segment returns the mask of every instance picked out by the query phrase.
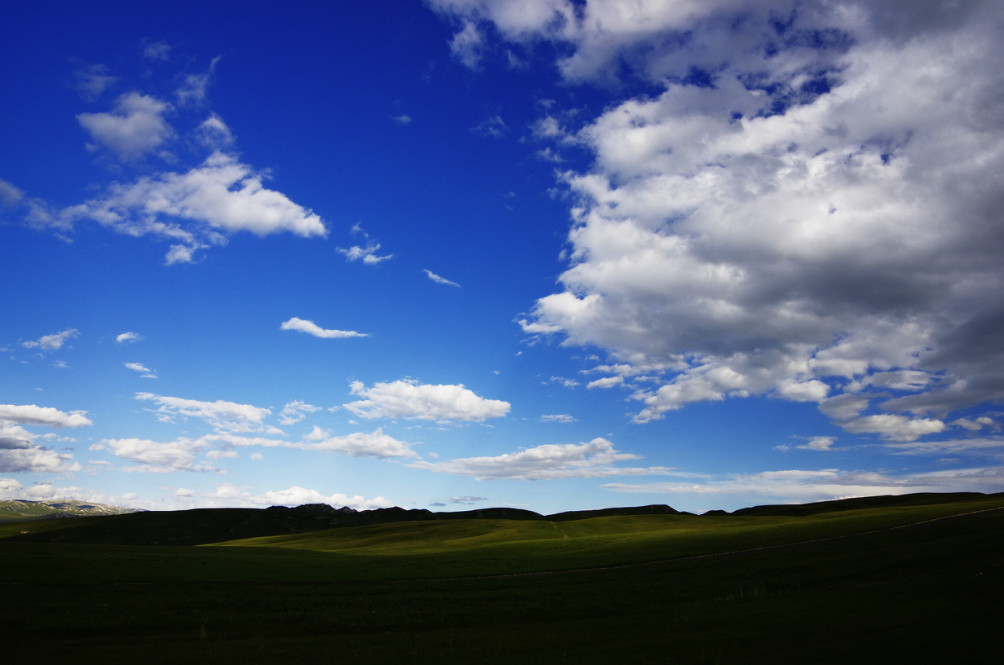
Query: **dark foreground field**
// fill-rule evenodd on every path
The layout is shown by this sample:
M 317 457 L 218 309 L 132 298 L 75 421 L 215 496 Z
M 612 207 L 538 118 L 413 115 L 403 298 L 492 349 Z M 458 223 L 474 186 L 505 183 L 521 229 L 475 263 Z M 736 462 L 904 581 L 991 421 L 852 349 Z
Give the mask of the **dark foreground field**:
M 1004 663 L 1000 633 L 1004 589 L 1004 496 L 877 502 L 853 510 L 841 505 L 715 516 L 617 515 L 565 521 L 485 519 L 407 522 L 345 527 L 198 546 L 131 545 L 112 517 L 0 525 L 0 618 L 5 662 L 134 663 L 684 663 Z

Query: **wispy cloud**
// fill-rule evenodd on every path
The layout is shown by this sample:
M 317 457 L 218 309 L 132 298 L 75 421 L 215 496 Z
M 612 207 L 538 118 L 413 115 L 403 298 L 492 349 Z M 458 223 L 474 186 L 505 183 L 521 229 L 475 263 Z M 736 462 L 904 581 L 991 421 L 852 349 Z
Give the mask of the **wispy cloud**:
M 577 422 L 576 418 L 567 414 L 546 414 L 540 416 L 539 420 L 542 422 L 550 422 L 567 424 Z
M 448 285 L 455 287 L 460 288 L 460 284 L 445 278 L 427 269 L 423 269 L 424 272 L 429 279 L 434 282 L 438 284 Z
M 217 430 L 227 432 L 243 432 L 276 431 L 265 424 L 264 419 L 271 414 L 271 409 L 221 400 L 210 402 L 141 392 L 136 394 L 136 399 L 155 403 L 158 407 L 152 410 L 162 422 L 174 422 L 179 418 L 199 418 Z
M 78 70 L 75 75 L 74 87 L 85 101 L 93 101 L 119 80 L 119 78 L 111 74 L 109 68 L 101 63 Z
M 572 444 L 547 444 L 497 456 L 463 458 L 440 462 L 419 461 L 409 465 L 415 468 L 457 475 L 471 476 L 479 480 L 499 479 L 542 480 L 566 478 L 590 478 L 626 475 L 660 475 L 671 471 L 664 467 L 638 468 L 616 466 L 621 462 L 640 459 L 639 455 L 618 452 L 609 440 L 597 438 L 586 443 Z
M 316 337 L 328 339 L 338 339 L 360 337 L 365 337 L 369 334 L 350 331 L 331 329 L 323 329 L 312 321 L 293 317 L 280 325 L 280 330 L 290 330 L 302 332 Z
M 157 378 L 156 374 L 141 363 L 129 362 L 123 364 L 124 366 L 131 370 L 141 374 L 142 378 L 156 379 Z

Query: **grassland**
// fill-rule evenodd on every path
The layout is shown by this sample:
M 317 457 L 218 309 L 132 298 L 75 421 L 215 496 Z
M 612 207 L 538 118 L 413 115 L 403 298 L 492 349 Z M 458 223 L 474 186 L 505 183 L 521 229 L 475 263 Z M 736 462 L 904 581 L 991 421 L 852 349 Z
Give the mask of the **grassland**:
M 105 526 L 117 518 L 66 520 L 0 525 L 0 623 L 9 662 L 135 663 L 308 662 L 371 663 L 997 663 L 1003 655 L 997 635 L 1004 592 L 1004 497 L 933 497 L 907 502 L 880 502 L 732 515 L 615 515 L 573 520 L 470 519 L 376 524 L 225 541 L 197 546 L 139 546 Z

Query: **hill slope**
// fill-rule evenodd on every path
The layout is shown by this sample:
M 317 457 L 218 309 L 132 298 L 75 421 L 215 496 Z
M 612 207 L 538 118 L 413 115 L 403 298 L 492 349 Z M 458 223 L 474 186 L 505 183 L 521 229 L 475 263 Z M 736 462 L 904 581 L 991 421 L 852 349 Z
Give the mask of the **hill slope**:
M 628 520 L 643 531 L 651 529 L 639 526 L 642 517 L 654 518 L 656 523 L 666 523 L 661 518 L 675 518 L 694 528 L 700 524 L 702 530 L 723 517 L 686 515 L 664 505 L 567 512 L 546 517 L 531 511 L 509 508 L 496 508 L 437 513 L 426 510 L 391 508 L 362 511 L 319 504 L 307 504 L 295 508 L 275 507 L 264 509 L 235 508 L 133 513 L 26 522 L 24 518 L 5 527 L 0 524 L 0 538 L 50 542 L 188 546 L 267 537 L 276 537 L 354 527 L 454 522 L 493 524 L 498 533 L 490 536 L 480 532 L 464 542 L 468 545 L 478 542 L 538 539 L 537 533 L 565 538 L 584 535 L 585 524 L 590 528 L 623 530 Z M 764 506 L 736 511 L 729 519 L 760 517 L 792 518 L 801 516 L 836 514 L 859 510 L 956 503 L 992 498 L 981 494 L 925 494 L 832 501 L 794 506 Z M 448 540 L 468 537 L 450 534 L 471 530 L 470 524 L 461 529 L 439 531 Z M 388 531 L 387 537 L 408 539 L 407 530 Z M 347 535 L 332 535 L 328 540 L 347 541 Z M 274 542 L 271 546 L 298 547 L 289 543 Z M 331 549 L 330 544 L 325 544 L 318 549 Z M 438 533 L 427 529 L 424 534 Z M 575 523 L 584 524 L 577 530 Z M 432 547 L 442 548 L 442 542 Z

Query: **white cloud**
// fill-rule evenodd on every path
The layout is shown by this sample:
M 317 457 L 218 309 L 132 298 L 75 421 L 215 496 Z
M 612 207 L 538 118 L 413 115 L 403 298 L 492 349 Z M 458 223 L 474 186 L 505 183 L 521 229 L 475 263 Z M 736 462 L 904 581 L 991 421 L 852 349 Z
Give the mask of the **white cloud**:
M 90 134 L 93 141 L 107 148 L 124 160 L 134 160 L 156 149 L 173 136 L 173 131 L 163 116 L 171 109 L 170 105 L 155 98 L 132 91 L 118 98 L 113 112 L 97 113 L 82 113 L 77 116 L 77 120 Z
M 947 492 L 954 491 L 997 492 L 1004 477 L 1004 467 L 981 467 L 898 475 L 834 469 L 810 470 L 795 469 L 747 474 L 739 474 L 681 482 L 666 482 L 639 484 L 623 483 L 607 483 L 604 488 L 620 492 L 671 495 L 695 501 L 700 496 L 730 497 L 734 501 L 749 504 L 767 502 L 800 503 L 879 495 L 898 495 L 923 492 Z
M 586 386 L 587 389 L 607 389 L 622 385 L 624 384 L 624 376 L 613 376 L 611 377 L 605 377 L 591 381 Z
M 117 335 L 116 340 L 117 343 L 134 342 L 141 340 L 142 336 L 134 332 L 128 331 Z
M 805 443 L 794 447 L 800 449 L 818 451 L 832 451 L 832 446 L 835 442 L 837 438 L 830 436 L 815 436 Z
M 972 431 L 978 431 L 986 427 L 996 431 L 1000 430 L 1001 426 L 991 418 L 987 416 L 983 416 L 975 419 L 961 418 L 954 421 L 950 424 Z
M 471 69 L 478 68 L 483 54 L 484 38 L 474 21 L 466 21 L 461 29 L 455 34 L 450 42 L 451 54 L 467 67 Z
M 54 428 L 74 428 L 93 424 L 85 415 L 84 410 L 67 413 L 51 407 L 40 407 L 36 405 L 21 405 L 1 404 L 0 409 L 0 472 L 59 472 L 78 471 L 82 468 L 79 463 L 73 462 L 73 455 L 68 453 L 60 453 L 36 443 L 37 436 L 21 426 L 42 426 Z M 48 438 L 48 434 L 40 438 Z
M 293 317 L 281 324 L 280 330 L 292 330 L 306 333 L 321 338 L 334 339 L 360 337 L 365 337 L 369 335 L 353 331 L 347 331 L 332 329 L 324 329 L 316 325 L 313 321 L 301 319 L 297 317 Z
M 205 247 L 225 244 L 229 234 L 247 231 L 260 236 L 288 232 L 303 237 L 326 236 L 327 231 L 319 216 L 293 202 L 280 192 L 265 188 L 262 183 L 263 177 L 232 155 L 215 151 L 203 164 L 184 173 L 172 172 L 142 177 L 130 184 L 111 184 L 104 197 L 90 200 L 49 216 L 41 222 L 59 228 L 70 228 L 75 220 L 91 219 L 119 233 L 134 236 L 153 235 L 178 243 L 171 247 L 167 263 L 190 261 L 194 252 Z
M 451 421 L 481 421 L 506 415 L 511 408 L 508 402 L 483 398 L 461 385 L 442 385 L 420 384 L 416 381 L 407 379 L 386 383 L 376 383 L 369 389 L 361 382 L 353 382 L 350 387 L 351 394 L 360 396 L 365 399 L 342 405 L 358 416 L 365 418 L 397 418 Z
M 0 206 L 14 206 L 20 203 L 24 195 L 22 191 L 10 183 L 0 178 Z
M 871 392 L 856 417 L 837 421 L 849 431 L 903 441 L 939 432 L 946 412 L 1004 400 L 1004 351 L 999 343 L 1004 297 L 997 218 L 1004 192 L 993 174 L 1004 171 L 1004 130 L 997 121 L 1004 93 L 1004 71 L 990 64 L 1004 57 L 995 3 L 968 2 L 964 8 L 932 3 L 811 5 L 792 13 L 788 3 L 647 3 L 547 2 L 530 11 L 522 2 L 436 0 L 432 5 L 474 31 L 476 21 L 492 22 L 499 38 L 518 44 L 544 39 L 561 43 L 558 67 L 567 80 L 599 80 L 624 73 L 662 87 L 661 94 L 625 99 L 567 129 L 550 115 L 535 126 L 536 139 L 585 146 L 595 157 L 589 169 L 563 172 L 560 180 L 574 199 L 569 258 L 559 292 L 540 298 L 522 328 L 530 334 L 561 334 L 566 345 L 603 347 L 617 362 L 684 367 L 664 373 L 657 389 L 639 389 L 637 422 L 651 421 L 693 402 L 757 395 L 823 404 L 858 391 L 889 390 L 900 393 L 877 405 L 884 413 L 863 413 L 879 395 Z M 778 12 L 793 19 L 783 31 L 771 21 Z
M 326 495 L 316 490 L 294 486 L 283 490 L 265 492 L 263 496 L 270 504 L 276 505 L 293 506 L 315 503 L 321 503 L 330 505 L 334 507 L 348 507 L 358 510 L 367 510 L 392 507 L 392 503 L 380 496 L 371 499 L 367 499 L 360 495 L 349 496 L 341 493 Z
M 307 414 L 319 411 L 321 408 L 301 401 L 296 400 L 286 404 L 280 414 L 280 424 L 285 425 L 290 425 L 295 424 L 303 420 Z
M 36 405 L 22 405 L 0 404 L 0 421 L 5 421 L 22 425 L 38 425 L 56 428 L 73 428 L 94 424 L 85 415 L 87 411 L 76 411 L 68 413 L 51 407 L 40 407 Z
M 311 451 L 330 452 L 344 454 L 354 457 L 368 457 L 384 459 L 393 458 L 412 458 L 417 457 L 410 444 L 398 440 L 386 434 L 379 428 L 370 433 L 359 432 L 342 435 L 335 435 L 315 425 L 312 430 L 300 441 L 250 436 L 228 432 L 219 432 L 202 436 L 193 442 L 201 448 L 216 446 L 225 450 L 236 447 L 284 448 Z
M 196 130 L 196 137 L 202 144 L 212 149 L 223 149 L 228 147 L 234 143 L 235 139 L 230 129 L 222 119 L 217 115 L 213 113 L 200 124 Z
M 213 465 L 196 461 L 196 456 L 206 445 L 201 439 L 181 438 L 167 443 L 135 438 L 117 439 L 106 439 L 101 442 L 117 457 L 139 462 L 139 466 L 122 467 L 124 471 L 137 472 L 167 473 L 181 471 L 218 471 Z
M 145 44 L 142 53 L 143 57 L 149 60 L 160 61 L 166 61 L 170 59 L 173 46 L 163 41 L 158 41 Z
M 125 367 L 142 375 L 142 378 L 149 378 L 153 379 L 157 378 L 155 373 L 140 363 L 130 362 L 124 364 Z
M 487 118 L 472 129 L 474 133 L 492 138 L 500 138 L 508 132 L 508 127 L 500 115 L 496 114 Z
M 328 435 L 309 443 L 300 444 L 296 447 L 306 450 L 317 450 L 341 453 L 354 457 L 396 458 L 413 458 L 418 456 L 408 444 L 397 440 L 383 433 L 382 429 L 378 429 L 371 433 L 360 432 L 341 436 L 334 436 Z
M 394 504 L 379 496 L 368 499 L 361 495 L 348 495 L 341 493 L 324 494 L 318 490 L 294 486 L 281 490 L 270 490 L 260 494 L 251 493 L 247 488 L 224 482 L 217 485 L 215 491 L 207 493 L 184 490 L 182 494 L 175 493 L 176 498 L 183 500 L 189 505 L 193 502 L 205 507 L 265 507 L 277 505 L 286 506 L 295 506 L 313 503 L 323 503 L 336 507 L 346 507 L 362 510 L 390 507 Z
M 609 476 L 662 474 L 670 471 L 664 467 L 640 468 L 617 467 L 616 464 L 623 461 L 639 459 L 639 455 L 617 452 L 612 443 L 602 438 L 596 438 L 589 442 L 576 444 L 547 444 L 497 456 L 464 458 L 441 462 L 418 461 L 409 465 L 415 468 L 457 475 L 471 476 L 479 480 L 497 479 L 542 480 L 547 479 L 609 477 Z
M 948 455 L 964 453 L 969 454 L 983 454 L 999 460 L 1004 452 L 1004 438 L 999 437 L 981 437 L 915 442 L 888 443 L 884 446 L 898 454 L 915 455 Z
M 564 387 L 569 389 L 574 388 L 581 385 L 579 381 L 565 377 L 552 376 L 549 380 L 550 383 L 556 383 Z
M 95 64 L 76 71 L 74 86 L 82 98 L 87 101 L 93 101 L 117 81 L 118 77 L 111 75 L 107 66 L 102 64 Z
M 175 92 L 179 104 L 183 106 L 200 104 L 205 102 L 208 88 L 212 80 L 215 68 L 221 57 L 216 55 L 210 62 L 208 70 L 204 72 L 186 75 L 183 79 L 181 84 Z
M 353 246 L 349 248 L 336 248 L 337 251 L 345 255 L 347 261 L 352 262 L 360 260 L 367 265 L 376 265 L 383 261 L 393 258 L 394 254 L 380 255 L 377 254 L 381 246 L 379 243 L 368 243 L 365 247 L 359 246 Z
M 553 422 L 567 424 L 577 422 L 576 418 L 567 414 L 546 414 L 540 416 L 540 422 Z
M 234 432 L 253 432 L 267 430 L 264 420 L 271 413 L 270 409 L 220 400 L 211 402 L 159 395 L 142 392 L 136 394 L 136 399 L 154 402 L 159 406 L 151 411 L 163 422 L 172 422 L 179 417 L 194 417 L 203 420 L 216 430 Z
M 56 333 L 42 336 L 38 340 L 22 342 L 22 346 L 26 348 L 39 348 L 44 351 L 52 351 L 59 350 L 68 340 L 80 336 L 79 330 L 74 329 L 69 329 Z
M 73 455 L 66 453 L 58 453 L 49 448 L 37 444 L 35 435 L 16 424 L 16 419 L 0 419 L 0 472 L 37 472 L 35 473 L 78 471 L 82 467 L 73 460 Z M 25 424 L 49 424 L 28 420 Z M 1 413 L 4 406 L 0 406 Z
M 839 423 L 843 428 L 852 433 L 878 433 L 882 438 L 894 441 L 913 441 L 924 435 L 942 432 L 945 428 L 945 424 L 940 420 L 928 418 L 913 419 L 899 414 L 877 414 L 861 417 Z
M 457 283 L 440 276 L 427 269 L 423 269 L 427 277 L 432 281 L 439 284 L 452 286 L 460 288 L 460 284 Z

